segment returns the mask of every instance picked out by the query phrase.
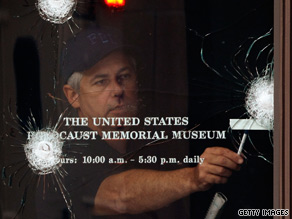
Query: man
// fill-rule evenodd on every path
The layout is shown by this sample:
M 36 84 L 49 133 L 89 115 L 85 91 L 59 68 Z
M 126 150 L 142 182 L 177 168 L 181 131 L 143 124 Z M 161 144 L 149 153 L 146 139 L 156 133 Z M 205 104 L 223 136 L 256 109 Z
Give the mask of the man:
M 82 73 L 82 77 L 77 71 L 68 80 L 68 84 L 64 85 L 64 92 L 68 100 L 74 108 L 78 110 L 79 117 L 85 117 L 89 119 L 88 127 L 92 130 L 99 131 L 106 129 L 113 129 L 113 127 L 101 126 L 93 125 L 92 118 L 95 117 L 131 117 L 136 115 L 137 107 L 137 91 L 135 67 L 130 58 L 126 56 L 121 49 L 111 53 L 102 59 L 96 64 Z M 113 141 L 109 142 L 110 146 L 121 153 L 126 153 L 126 141 Z M 115 126 L 115 129 L 124 129 L 127 127 Z M 77 87 L 73 88 L 77 83 Z M 76 84 L 74 80 L 77 80 Z
M 73 205 L 78 206 L 75 210 L 77 218 L 85 218 L 82 204 L 91 203 L 90 210 L 93 215 L 128 215 L 125 217 L 141 217 L 150 218 L 157 217 L 153 212 L 187 196 L 192 193 L 207 190 L 214 184 L 226 183 L 234 170 L 238 170 L 244 159 L 226 148 L 214 147 L 205 150 L 201 157 L 205 158 L 203 164 L 190 168 L 184 168 L 168 171 L 160 171 L 147 169 L 127 168 L 127 164 L 117 169 L 108 164 L 94 165 L 80 164 L 73 168 L 68 167 L 69 176 L 74 177 L 79 180 L 64 182 L 72 197 Z M 128 130 L 128 126 L 121 125 L 107 126 L 94 126 L 92 117 L 132 117 L 137 115 L 138 94 L 136 61 L 129 52 L 129 48 L 120 44 L 114 39 L 115 35 L 111 31 L 99 29 L 90 29 L 77 36 L 72 48 L 68 45 L 67 59 L 72 66 L 64 72 L 66 83 L 63 88 L 64 93 L 72 107 L 76 109 L 79 117 L 87 117 L 89 130 L 99 131 L 110 130 Z M 129 142 L 125 140 L 111 141 L 99 140 L 87 142 L 90 146 L 84 149 L 82 156 L 91 156 L 100 155 L 108 157 L 122 157 L 128 150 Z M 78 49 L 75 54 L 70 49 Z M 182 215 L 177 215 L 176 218 L 182 218 Z M 65 59 L 65 69 L 67 63 Z

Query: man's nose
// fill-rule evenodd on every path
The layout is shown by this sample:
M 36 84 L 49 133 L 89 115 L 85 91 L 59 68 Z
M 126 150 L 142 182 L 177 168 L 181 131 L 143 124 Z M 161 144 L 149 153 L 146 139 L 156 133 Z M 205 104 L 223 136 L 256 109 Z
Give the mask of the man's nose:
M 121 97 L 124 93 L 124 88 L 122 84 L 117 80 L 113 81 L 112 88 L 112 92 L 111 90 L 113 97 Z

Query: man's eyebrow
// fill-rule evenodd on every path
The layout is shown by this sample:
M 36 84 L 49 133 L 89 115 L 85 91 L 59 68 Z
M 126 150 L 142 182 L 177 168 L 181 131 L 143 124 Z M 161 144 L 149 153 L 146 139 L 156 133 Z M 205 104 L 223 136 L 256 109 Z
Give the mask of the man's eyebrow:
M 94 80 L 101 78 L 101 79 L 108 78 L 108 74 L 97 74 L 96 75 L 95 74 L 91 80 L 90 81 L 91 84 Z
M 95 82 L 93 81 L 97 79 L 102 79 L 107 78 L 110 76 L 107 74 L 97 74 L 95 75 L 94 75 L 92 79 L 91 78 L 90 83 L 91 83 Z M 131 70 L 131 67 L 127 66 L 123 67 L 117 71 L 117 75 L 122 73 L 123 72 L 127 70 Z
M 131 67 L 127 66 L 124 67 L 118 70 L 117 74 L 123 73 L 122 72 L 127 70 L 131 70 Z

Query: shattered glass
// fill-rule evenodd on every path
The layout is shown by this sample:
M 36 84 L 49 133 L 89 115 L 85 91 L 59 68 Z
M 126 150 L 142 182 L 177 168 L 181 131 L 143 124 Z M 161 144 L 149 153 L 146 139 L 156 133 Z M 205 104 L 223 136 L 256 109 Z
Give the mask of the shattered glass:
M 250 126 L 254 123 L 256 123 L 263 127 L 266 131 L 252 130 L 251 126 L 245 129 L 251 129 L 248 133 L 248 142 L 245 143 L 244 155 L 259 157 L 272 164 L 274 109 L 274 73 L 273 68 L 274 64 L 273 53 L 274 49 L 273 42 L 273 30 L 268 27 L 264 28 L 258 34 L 246 32 L 239 36 L 236 34 L 242 30 L 246 30 L 246 24 L 255 18 L 257 12 L 251 12 L 229 26 L 223 28 L 213 32 L 203 35 L 190 28 L 188 30 L 194 38 L 198 38 L 201 42 L 201 46 L 200 53 L 202 61 L 209 70 L 215 75 L 213 81 L 197 76 L 191 78 L 193 84 L 195 96 L 193 100 L 204 108 L 206 104 L 211 104 L 215 106 L 211 111 L 207 109 L 207 114 L 204 119 L 224 113 L 229 116 L 229 119 L 251 119 Z M 234 147 L 238 149 L 243 137 L 244 129 L 235 131 L 231 125 L 228 129 L 230 136 L 233 140 Z M 261 141 L 257 141 L 259 135 L 262 136 Z M 233 35 L 237 36 L 236 39 Z
M 71 0 L 67 0 L 62 1 L 56 0 L 40 0 L 36 3 L 36 7 L 39 12 L 40 15 L 43 19 L 56 24 L 62 24 L 66 22 L 70 19 L 71 19 L 77 3 L 77 1 Z
M 270 30 L 262 36 L 256 37 L 251 37 L 238 46 L 238 50 L 236 50 L 230 62 L 224 66 L 224 70 L 217 70 L 211 67 L 212 65 L 206 59 L 204 53 L 204 44 L 209 41 L 209 35 L 203 39 L 203 46 L 201 52 L 203 62 L 210 68 L 220 77 L 232 84 L 234 96 L 232 97 L 236 100 L 243 101 L 243 105 L 239 104 L 237 107 L 239 108 L 243 106 L 246 110 L 246 112 L 240 115 L 238 115 L 240 119 L 250 118 L 254 120 L 254 123 L 258 123 L 266 128 L 266 130 L 272 130 L 274 121 L 274 113 L 273 96 L 274 92 L 273 67 L 273 43 L 272 30 Z M 269 162 L 272 156 L 271 150 L 267 150 L 270 158 L 266 158 L 253 142 L 251 137 L 253 132 L 251 129 L 249 137 L 249 142 L 253 147 L 254 151 L 252 153 L 245 150 L 248 154 L 253 154 L 260 157 Z M 238 133 L 236 134 L 232 130 L 233 127 L 230 127 L 229 131 L 237 146 L 239 144 Z M 272 136 L 272 131 L 268 131 L 268 137 L 271 146 L 273 145 Z

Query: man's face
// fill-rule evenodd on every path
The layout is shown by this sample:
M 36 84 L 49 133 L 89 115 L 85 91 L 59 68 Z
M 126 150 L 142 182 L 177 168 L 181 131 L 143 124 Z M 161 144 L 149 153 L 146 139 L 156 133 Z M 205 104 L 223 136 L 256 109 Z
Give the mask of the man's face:
M 133 64 L 128 57 L 119 51 L 117 51 L 110 54 L 101 60 L 92 67 L 84 72 L 80 84 L 80 94 L 78 99 L 80 106 L 78 110 L 80 117 L 88 117 L 89 119 L 93 117 L 127 117 L 136 115 L 137 107 L 137 88 L 136 73 Z

